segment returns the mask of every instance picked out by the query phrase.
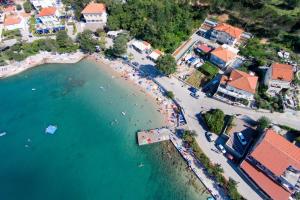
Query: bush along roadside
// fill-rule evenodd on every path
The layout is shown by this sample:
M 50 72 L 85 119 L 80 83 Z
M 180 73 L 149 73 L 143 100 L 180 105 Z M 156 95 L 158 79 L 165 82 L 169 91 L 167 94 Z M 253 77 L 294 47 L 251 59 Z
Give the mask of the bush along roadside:
M 206 170 L 207 174 L 209 177 L 214 179 L 218 184 L 224 188 L 227 193 L 228 197 L 233 200 L 241 200 L 245 199 L 238 193 L 237 188 L 237 184 L 233 179 L 229 178 L 228 182 L 225 177 L 223 175 L 223 168 L 218 164 L 213 164 L 208 157 L 204 154 L 202 150 L 196 141 L 194 137 L 195 133 L 191 131 L 186 130 L 183 134 L 182 138 L 186 146 L 192 149 L 193 152 L 196 159 L 203 165 Z

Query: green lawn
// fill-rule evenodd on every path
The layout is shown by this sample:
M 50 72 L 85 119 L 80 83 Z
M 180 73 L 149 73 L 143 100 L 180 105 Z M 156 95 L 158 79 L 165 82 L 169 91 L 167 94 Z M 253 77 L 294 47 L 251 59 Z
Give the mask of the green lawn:
M 188 83 L 193 86 L 197 88 L 199 88 L 203 86 L 214 78 L 214 76 L 218 73 L 219 69 L 210 63 L 207 62 L 197 70 L 193 72 L 193 74 L 185 81 Z
M 212 77 L 216 75 L 218 73 L 219 69 L 215 66 L 212 64 L 208 62 L 204 63 L 199 69 L 199 71 L 200 71 L 206 75 Z

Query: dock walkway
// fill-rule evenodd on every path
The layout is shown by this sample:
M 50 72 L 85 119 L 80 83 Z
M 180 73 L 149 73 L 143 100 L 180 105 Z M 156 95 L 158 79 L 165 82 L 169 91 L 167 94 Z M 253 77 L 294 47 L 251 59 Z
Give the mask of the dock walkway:
M 146 131 L 141 131 L 137 132 L 137 136 L 138 142 L 139 145 L 143 145 L 155 143 L 159 142 L 164 141 L 170 140 L 170 134 L 172 133 L 170 129 L 166 128 L 159 128 L 157 129 L 153 129 Z

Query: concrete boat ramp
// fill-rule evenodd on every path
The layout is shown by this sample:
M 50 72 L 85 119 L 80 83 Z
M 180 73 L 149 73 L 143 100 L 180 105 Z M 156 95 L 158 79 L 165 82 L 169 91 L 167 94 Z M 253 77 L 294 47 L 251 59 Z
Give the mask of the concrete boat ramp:
M 170 136 L 172 133 L 172 131 L 170 129 L 166 128 L 156 128 L 158 129 L 153 129 L 146 131 L 141 131 L 137 132 L 137 136 L 139 146 L 149 144 L 156 143 L 164 141 L 170 140 Z

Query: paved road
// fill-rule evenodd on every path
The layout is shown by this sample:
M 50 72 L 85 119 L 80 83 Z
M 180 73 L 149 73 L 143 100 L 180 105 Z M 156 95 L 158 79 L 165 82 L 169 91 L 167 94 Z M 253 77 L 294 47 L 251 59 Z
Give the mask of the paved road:
M 161 84 L 166 89 L 174 92 L 176 100 L 178 101 L 184 110 L 187 122 L 190 129 L 197 132 L 196 140 L 206 155 L 210 158 L 212 162 L 221 164 L 221 165 L 224 170 L 224 174 L 227 178 L 231 177 L 238 182 L 238 192 L 248 199 L 262 199 L 241 177 L 238 173 L 235 166 L 231 165 L 223 155 L 214 151 L 216 148 L 214 144 L 207 141 L 204 135 L 205 131 L 195 116 L 201 112 L 214 108 L 220 108 L 227 114 L 241 114 L 246 115 L 255 120 L 262 116 L 266 116 L 276 123 L 284 124 L 297 129 L 300 129 L 300 116 L 287 113 L 263 113 L 239 107 L 235 107 L 213 99 L 206 97 L 204 93 L 200 93 L 200 99 L 195 99 L 189 95 L 188 86 L 183 85 L 183 83 L 174 77 L 170 78 L 164 77 L 156 77 L 155 80 Z M 133 61 L 139 62 L 141 64 L 141 68 L 146 68 L 149 73 L 153 76 L 158 75 L 153 65 L 154 63 L 145 58 L 145 55 L 137 53 L 134 49 L 129 48 L 128 51 L 133 54 Z
M 186 118 L 188 125 L 191 130 L 195 130 L 197 134 L 196 139 L 198 143 L 206 155 L 210 158 L 212 162 L 221 164 L 221 165 L 224 170 L 224 174 L 226 178 L 230 177 L 239 183 L 238 186 L 238 190 L 242 195 L 248 199 L 262 199 L 239 175 L 235 170 L 235 166 L 231 165 L 223 155 L 211 149 L 216 149 L 214 143 L 209 143 L 206 139 L 204 135 L 205 131 L 201 125 L 199 124 L 198 120 L 195 116 L 202 110 L 203 110 L 215 107 L 214 102 L 208 102 L 209 99 L 202 94 L 200 98 L 197 100 L 191 97 L 187 91 L 187 87 L 182 87 L 182 83 L 177 80 L 178 79 L 173 78 L 169 79 L 170 78 L 161 77 L 163 78 L 157 78 L 157 81 L 163 85 L 167 90 L 171 90 L 175 93 L 175 97 L 180 103 L 184 110 Z M 203 105 L 208 106 L 205 108 L 201 108 L 202 106 L 202 102 L 206 102 Z
M 179 60 L 190 47 L 197 42 L 199 42 L 199 41 L 207 44 L 216 48 L 219 46 L 218 44 L 214 43 L 207 39 L 201 36 L 200 36 L 195 32 L 190 38 L 190 39 L 185 42 L 181 45 L 174 51 L 173 56 L 174 56 L 176 61 Z

